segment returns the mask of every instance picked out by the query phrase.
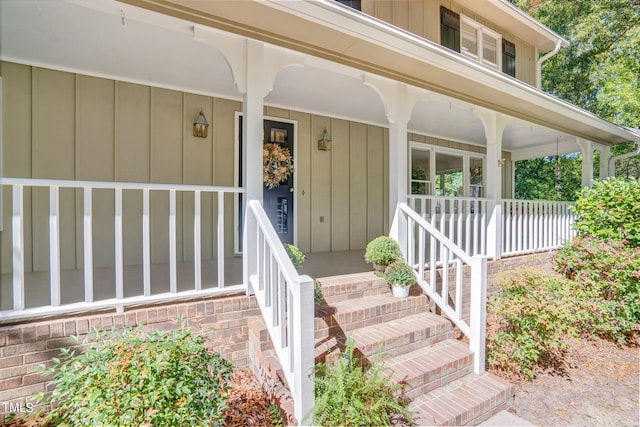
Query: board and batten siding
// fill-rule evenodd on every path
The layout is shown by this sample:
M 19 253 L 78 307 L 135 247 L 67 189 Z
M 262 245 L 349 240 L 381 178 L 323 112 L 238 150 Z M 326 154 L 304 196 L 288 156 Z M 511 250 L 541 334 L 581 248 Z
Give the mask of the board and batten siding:
M 242 102 L 6 62 L 0 62 L 3 91 L 3 176 L 10 177 L 75 180 L 234 186 L 235 113 L 242 110 Z M 294 120 L 297 126 L 296 194 L 298 246 L 305 252 L 363 249 L 369 240 L 388 231 L 388 130 L 382 127 L 283 109 L 265 107 L 265 116 Z M 24 195 L 25 213 L 25 271 L 45 271 L 49 270 L 48 225 L 48 190 L 27 188 Z M 67 270 L 83 268 L 82 237 L 82 190 L 62 189 L 60 193 L 61 269 Z M 93 190 L 94 235 L 94 264 L 96 268 L 113 266 L 114 242 L 114 196 L 112 190 Z M 138 191 L 123 191 L 124 260 L 128 266 L 142 263 L 142 194 Z M 152 263 L 168 262 L 168 194 L 151 192 Z M 177 197 L 177 244 L 178 262 L 193 259 L 193 195 L 178 192 Z M 216 225 L 217 199 L 202 195 L 202 255 L 205 260 L 216 257 Z M 3 191 L 3 230 L 0 234 L 0 271 L 8 274 L 12 270 L 11 191 Z M 225 256 L 232 256 L 234 247 L 233 196 L 225 197 Z M 192 125 L 201 107 L 210 124 L 208 139 L 192 137 Z M 332 151 L 318 151 L 317 141 L 325 128 L 333 136 Z
M 3 175 L 7 177 L 101 181 L 217 185 L 232 186 L 234 182 L 234 113 L 242 108 L 239 102 L 12 63 L 2 61 L 0 65 L 3 78 Z M 25 190 L 25 271 L 45 271 L 49 269 L 48 240 L 48 190 Z M 82 269 L 82 194 L 81 190 L 61 189 L 60 194 L 60 219 L 61 269 Z M 94 267 L 113 266 L 113 234 L 114 195 L 112 190 L 93 190 Z M 142 262 L 142 194 L 138 191 L 123 191 L 124 260 L 129 266 Z M 166 262 L 168 258 L 168 193 L 151 192 L 152 262 Z M 190 261 L 193 257 L 192 195 L 177 193 L 178 239 L 178 261 Z M 202 252 L 205 259 L 216 257 L 217 231 L 213 217 L 217 211 L 217 198 L 202 194 Z M 3 222 L 1 264 L 2 273 L 11 272 L 11 191 L 3 191 Z M 225 244 L 227 257 L 233 254 L 233 196 L 225 198 Z M 192 125 L 201 107 L 211 125 L 208 139 L 192 137 Z
M 304 253 L 363 249 L 370 240 L 388 232 L 388 130 L 383 127 L 312 114 L 265 106 L 264 115 L 274 119 L 280 118 L 295 121 L 297 126 L 296 183 L 295 191 L 297 214 L 297 245 Z M 317 142 L 325 128 L 332 137 L 331 151 L 318 151 Z

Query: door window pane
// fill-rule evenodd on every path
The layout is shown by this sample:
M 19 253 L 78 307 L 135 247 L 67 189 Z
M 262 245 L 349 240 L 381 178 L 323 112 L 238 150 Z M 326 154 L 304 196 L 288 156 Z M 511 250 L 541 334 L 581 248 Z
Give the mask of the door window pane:
M 431 194 L 430 171 L 430 150 L 411 149 L 411 194 L 424 195 Z
M 464 191 L 463 186 L 463 160 L 462 156 L 453 155 L 441 153 L 436 153 L 436 194 L 438 195 L 451 197 L 458 196 L 462 196 Z
M 469 196 L 474 197 L 484 197 L 483 172 L 482 159 L 476 158 L 469 158 L 469 181 L 470 185 Z

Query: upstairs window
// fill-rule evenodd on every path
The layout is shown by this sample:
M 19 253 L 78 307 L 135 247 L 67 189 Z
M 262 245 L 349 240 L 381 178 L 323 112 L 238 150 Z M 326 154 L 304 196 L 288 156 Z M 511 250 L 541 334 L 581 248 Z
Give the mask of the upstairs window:
M 515 77 L 516 75 L 516 51 L 515 44 L 503 39 L 502 42 L 502 71 L 510 76 Z
M 461 38 L 462 54 L 491 67 L 500 70 L 502 39 L 501 35 L 463 15 L 461 18 Z
M 440 11 L 441 15 L 441 45 L 460 53 L 460 16 L 457 14 L 442 6 Z
M 495 69 L 502 70 L 506 73 L 515 77 L 515 44 L 503 40 L 500 34 L 473 20 L 463 15 L 457 14 L 441 5 L 440 14 L 441 45 L 455 51 Z
M 345 5 L 350 7 L 359 11 L 361 11 L 361 0 L 335 0 L 338 2 Z

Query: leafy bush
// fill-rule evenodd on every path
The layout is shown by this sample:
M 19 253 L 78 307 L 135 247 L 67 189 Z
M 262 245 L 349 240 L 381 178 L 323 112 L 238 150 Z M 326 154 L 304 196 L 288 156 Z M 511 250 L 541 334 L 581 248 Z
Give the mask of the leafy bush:
M 581 196 L 576 202 L 575 211 L 578 215 L 574 227 L 582 237 L 590 236 L 598 240 L 625 240 L 627 245 L 633 247 L 640 247 L 640 181 L 635 178 L 624 179 L 620 178 L 610 178 L 603 181 L 595 181 L 592 188 L 584 188 Z
M 43 400 L 51 406 L 46 419 L 60 426 L 130 425 L 178 426 L 223 425 L 222 415 L 226 399 L 221 394 L 229 389 L 227 383 L 232 373 L 231 363 L 204 346 L 205 337 L 192 334 L 190 328 L 164 333 L 157 330 L 146 335 L 140 327 L 116 331 L 97 337 L 97 343 L 78 355 L 67 349 L 62 350 L 63 360 L 53 359 L 53 365 L 47 372 L 54 375 L 52 395 Z M 45 395 L 40 394 L 38 399 L 42 401 Z
M 554 269 L 566 277 L 575 281 L 594 295 L 594 299 L 603 315 L 596 326 L 596 332 L 600 335 L 624 343 L 633 332 L 638 329 L 640 321 L 640 248 L 627 248 L 624 241 L 597 241 L 591 238 L 575 238 L 572 242 L 563 246 L 558 252 L 554 260 Z
M 394 262 L 399 261 L 402 257 L 400 248 L 397 242 L 392 238 L 385 236 L 379 236 L 367 244 L 365 255 L 365 261 L 372 264 L 386 266 Z
M 398 261 L 391 264 L 386 268 L 384 275 L 386 282 L 391 285 L 394 284 L 398 284 L 406 286 L 412 286 L 415 282 L 415 278 L 413 268 L 406 263 L 402 261 Z
M 304 254 L 300 250 L 300 249 L 293 245 L 289 244 L 285 244 L 285 249 L 289 257 L 293 264 L 296 269 L 303 264 L 306 258 Z
M 406 403 L 397 395 L 402 386 L 398 384 L 393 384 L 389 375 L 385 375 L 383 366 L 378 360 L 366 369 L 358 365 L 358 361 L 354 356 L 354 339 L 347 339 L 345 350 L 341 357 L 331 365 L 321 364 L 316 365 L 315 378 L 315 391 L 316 399 L 313 411 L 313 420 L 315 425 L 344 426 L 356 426 L 367 425 L 386 426 L 390 425 L 390 414 L 402 414 L 407 420 L 411 418 L 405 408 Z
M 487 348 L 487 359 L 490 366 L 515 373 L 529 379 L 534 378 L 536 366 L 553 366 L 562 363 L 567 337 L 576 337 L 591 329 L 598 315 L 596 307 L 590 302 L 592 295 L 571 281 L 531 271 L 525 271 L 502 280 L 498 285 L 499 292 L 488 299 L 488 310 L 496 315 L 496 330 L 489 334 Z

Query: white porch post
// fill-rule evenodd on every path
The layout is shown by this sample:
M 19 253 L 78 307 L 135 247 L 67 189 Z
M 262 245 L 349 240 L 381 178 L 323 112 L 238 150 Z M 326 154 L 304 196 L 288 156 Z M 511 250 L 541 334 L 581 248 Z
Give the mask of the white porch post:
M 246 191 L 244 199 L 246 211 L 247 203 L 253 199 L 263 203 L 263 187 L 262 174 L 263 162 L 262 155 L 263 113 L 264 81 L 261 71 L 264 66 L 264 44 L 247 38 L 246 45 L 246 60 L 245 64 L 246 88 L 243 99 L 242 143 L 243 161 L 243 172 L 242 181 Z M 247 294 L 253 294 L 249 278 L 256 273 L 255 269 L 258 248 L 256 242 L 248 236 L 257 236 L 257 224 L 253 221 L 245 221 L 243 233 L 243 282 L 247 287 Z
M 484 126 L 487 145 L 486 192 L 486 196 L 490 201 L 487 208 L 488 221 L 487 228 L 487 256 L 496 260 L 501 258 L 502 248 L 502 166 L 504 162 L 502 158 L 502 140 L 503 132 L 507 124 L 507 119 L 502 115 L 494 111 L 476 108 L 474 112 L 481 120 Z
M 389 208 L 390 228 L 389 235 L 397 240 L 404 253 L 406 249 L 406 224 L 401 224 L 402 216 L 396 217 L 396 210 L 398 203 L 407 203 L 409 173 L 408 154 L 408 125 L 413 107 L 418 100 L 426 96 L 426 92 L 379 76 L 367 74 L 364 79 L 364 83 L 374 89 L 383 101 L 387 118 L 389 122 Z
M 580 148 L 582 156 L 582 187 L 591 187 L 593 182 L 593 149 L 594 149 L 592 141 L 577 138 L 576 142 Z

